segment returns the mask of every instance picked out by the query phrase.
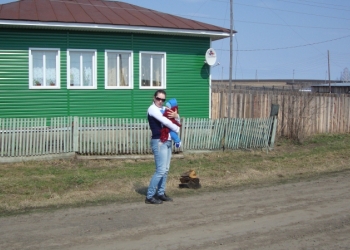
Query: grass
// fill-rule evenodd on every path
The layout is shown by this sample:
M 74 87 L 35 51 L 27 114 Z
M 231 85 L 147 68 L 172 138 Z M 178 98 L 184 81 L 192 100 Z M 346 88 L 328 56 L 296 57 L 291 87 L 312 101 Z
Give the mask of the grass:
M 38 210 L 39 209 L 47 209 L 114 202 L 143 201 L 150 178 L 154 171 L 154 160 L 71 160 L 39 161 L 5 164 L 0 164 L 0 216 Z M 259 150 L 239 151 L 219 151 L 196 154 L 186 154 L 184 159 L 173 158 L 167 186 L 167 193 L 174 196 L 198 194 L 204 192 L 256 185 L 274 185 L 281 182 L 296 181 L 339 171 L 349 170 L 349 160 L 350 134 L 340 135 L 321 135 L 310 138 L 301 145 L 282 139 L 278 139 L 274 150 L 269 152 Z M 180 174 L 194 168 L 200 180 L 202 188 L 197 190 L 178 188 Z

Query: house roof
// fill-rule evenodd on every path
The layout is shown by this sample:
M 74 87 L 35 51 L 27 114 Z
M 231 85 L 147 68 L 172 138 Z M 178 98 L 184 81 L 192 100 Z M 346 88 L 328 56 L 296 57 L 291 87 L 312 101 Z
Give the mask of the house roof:
M 156 11 L 119 1 L 89 0 L 22 0 L 0 5 L 0 26 L 24 26 L 36 28 L 82 29 L 83 30 L 102 30 L 149 33 L 177 34 L 201 36 L 208 36 L 215 40 L 230 36 L 230 29 L 225 28 Z
M 310 87 L 329 87 L 329 85 L 331 85 L 331 87 L 350 87 L 350 83 L 348 82 L 338 82 L 334 83 L 334 82 L 330 84 L 328 84 L 330 83 L 320 84 L 313 85 Z

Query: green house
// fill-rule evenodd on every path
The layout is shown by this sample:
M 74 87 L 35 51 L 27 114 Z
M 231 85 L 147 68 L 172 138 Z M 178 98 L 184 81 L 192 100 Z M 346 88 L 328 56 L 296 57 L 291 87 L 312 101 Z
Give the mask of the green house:
M 210 67 L 205 61 L 205 55 L 214 40 L 230 37 L 230 30 L 212 25 L 159 12 L 118 1 L 88 0 L 22 0 L 0 5 L 0 118 L 18 118 L 76 116 L 90 117 L 145 118 L 147 108 L 151 103 L 154 92 L 158 89 L 165 89 L 169 98 L 177 98 L 180 112 L 182 117 L 210 117 Z

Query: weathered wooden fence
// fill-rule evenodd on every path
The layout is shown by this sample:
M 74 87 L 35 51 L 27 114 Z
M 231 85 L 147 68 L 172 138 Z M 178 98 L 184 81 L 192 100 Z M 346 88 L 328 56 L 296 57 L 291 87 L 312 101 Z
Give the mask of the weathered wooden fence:
M 151 136 L 148 121 L 144 119 L 125 119 L 90 117 L 56 117 L 47 122 L 46 118 L 34 119 L 0 119 L 0 157 L 22 157 L 66 153 L 73 152 L 84 155 L 114 155 L 137 154 L 151 154 L 150 142 Z M 273 148 L 277 121 L 275 117 L 267 118 L 245 119 L 221 119 L 187 118 L 182 120 L 182 126 L 180 136 L 182 140 L 181 151 L 192 150 L 206 150 L 252 148 Z
M 234 90 L 231 94 L 231 118 L 253 118 L 266 117 L 270 115 L 271 107 L 272 104 L 279 104 L 277 136 L 289 136 L 295 133 L 301 132 L 305 135 L 309 135 L 321 133 L 346 133 L 350 132 L 350 95 L 342 94 L 330 94 L 308 93 L 296 91 L 283 92 L 277 91 L 252 91 Z M 228 99 L 230 95 L 227 91 L 218 90 L 212 91 L 212 107 L 211 111 L 212 119 L 218 119 L 224 117 L 228 117 Z
M 47 126 L 47 122 L 46 118 L 27 118 L 21 119 L 17 118 L 9 119 L 0 119 L 0 156 L 4 157 L 8 156 L 13 157 L 39 155 L 63 153 L 72 152 L 72 147 L 73 143 L 72 136 L 72 117 L 60 117 L 51 119 L 51 127 Z
M 77 137 L 76 139 L 77 143 L 74 144 L 74 151 L 80 154 L 101 155 L 130 154 L 147 154 L 151 153 L 150 143 L 151 133 L 146 119 L 126 119 L 128 118 L 120 119 L 113 118 L 87 117 L 88 118 L 80 117 L 75 117 L 75 128 Z

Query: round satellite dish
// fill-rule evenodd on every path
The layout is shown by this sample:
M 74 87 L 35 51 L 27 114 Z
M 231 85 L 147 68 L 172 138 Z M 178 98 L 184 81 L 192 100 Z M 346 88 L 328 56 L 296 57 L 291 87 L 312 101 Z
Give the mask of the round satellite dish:
M 215 64 L 216 62 L 216 58 L 217 58 L 215 50 L 213 48 L 209 48 L 206 53 L 205 55 L 206 63 L 211 66 Z

